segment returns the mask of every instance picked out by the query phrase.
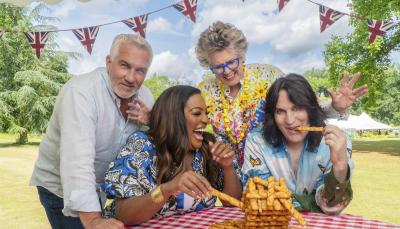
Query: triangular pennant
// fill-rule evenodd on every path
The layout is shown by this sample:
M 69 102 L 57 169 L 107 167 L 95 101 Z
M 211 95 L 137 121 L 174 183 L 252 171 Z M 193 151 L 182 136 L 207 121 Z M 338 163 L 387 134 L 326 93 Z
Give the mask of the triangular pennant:
M 49 36 L 49 32 L 27 32 L 23 33 L 25 34 L 32 48 L 36 50 L 35 51 L 37 58 L 40 58 L 40 53 L 42 48 L 44 48 L 45 44 L 47 41 Z
M 380 20 L 368 19 L 368 25 L 369 39 L 369 43 L 373 43 L 377 37 L 378 36 L 379 36 L 383 37 L 386 31 L 388 30 L 395 25 L 395 23 L 390 21 L 384 21 Z
M 90 54 L 91 54 L 94 43 L 99 30 L 99 26 L 94 26 L 90 27 L 77 29 L 74 29 L 73 32 L 77 38 L 78 38 L 82 45 L 86 48 L 89 53 Z
M 126 20 L 121 21 L 133 30 L 133 31 L 139 33 L 144 39 L 145 37 L 147 22 L 148 14 L 144 14 L 144 15 L 137 16 L 133 18 L 130 18 Z
M 180 12 L 194 22 L 196 21 L 196 18 L 195 13 L 196 15 L 197 0 L 184 0 L 174 5 L 173 6 Z
M 320 5 L 319 9 L 320 15 L 320 31 L 321 33 L 344 15 L 344 14 L 338 11 L 336 11 L 330 8 Z
M 283 6 L 287 6 L 285 5 L 291 0 L 277 0 L 279 12 L 280 11 L 285 7 Z

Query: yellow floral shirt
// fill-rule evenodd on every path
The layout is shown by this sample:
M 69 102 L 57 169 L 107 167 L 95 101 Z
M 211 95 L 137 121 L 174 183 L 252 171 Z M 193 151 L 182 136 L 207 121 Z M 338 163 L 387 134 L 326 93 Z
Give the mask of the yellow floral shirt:
M 268 87 L 277 77 L 283 76 L 283 72 L 279 69 L 271 65 L 261 64 L 252 64 L 247 66 L 249 75 L 248 82 L 248 102 L 241 108 L 239 100 L 244 93 L 243 85 L 241 88 L 237 96 L 232 99 L 229 95 L 230 91 L 229 87 L 224 87 L 225 91 L 223 93 L 227 104 L 226 111 L 231 133 L 235 139 L 239 139 L 242 130 L 241 126 L 247 123 L 247 127 L 242 140 L 236 144 L 230 140 L 227 134 L 222 106 L 221 95 L 219 84 L 219 80 L 211 73 L 205 76 L 206 79 L 198 85 L 206 102 L 208 115 L 214 132 L 220 140 L 226 143 L 229 143 L 236 152 L 237 160 L 241 166 L 243 163 L 243 156 L 245 140 L 248 133 L 254 128 L 262 124 L 265 118 L 264 113 L 265 99 Z

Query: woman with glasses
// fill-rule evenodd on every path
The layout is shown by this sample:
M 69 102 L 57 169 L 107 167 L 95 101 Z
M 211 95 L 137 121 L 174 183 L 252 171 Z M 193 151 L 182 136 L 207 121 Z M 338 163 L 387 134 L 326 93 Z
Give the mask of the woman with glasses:
M 210 69 L 214 76 L 209 78 L 202 82 L 199 86 L 206 101 L 208 114 L 215 133 L 219 139 L 230 144 L 236 151 L 239 164 L 243 165 L 243 153 L 246 136 L 249 131 L 263 123 L 265 118 L 264 114 L 265 98 L 268 87 L 268 80 L 277 78 L 283 75 L 282 71 L 275 67 L 266 65 L 265 69 L 245 65 L 245 59 L 248 43 L 242 31 L 230 24 L 217 21 L 201 34 L 196 49 L 196 55 L 201 65 Z M 363 95 L 368 91 L 366 85 L 354 90 L 352 89 L 355 83 L 359 79 L 359 74 L 355 74 L 350 81 L 349 74 L 345 74 L 341 82 L 339 90 L 337 92 L 330 90 L 329 93 L 332 98 L 332 104 L 322 106 L 328 117 L 339 117 L 344 118 L 348 115 L 347 108 L 351 106 L 354 100 Z

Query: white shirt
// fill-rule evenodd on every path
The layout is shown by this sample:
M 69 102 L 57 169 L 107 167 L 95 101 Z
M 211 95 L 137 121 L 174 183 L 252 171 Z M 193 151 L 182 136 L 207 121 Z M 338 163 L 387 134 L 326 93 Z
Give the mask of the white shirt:
M 102 212 L 98 194 L 98 187 L 104 180 L 106 170 L 110 162 L 114 160 L 119 148 L 124 145 L 129 135 L 137 130 L 143 130 L 147 128 L 131 121 L 126 121 L 119 109 L 121 100 L 113 93 L 109 76 L 104 68 L 99 68 L 90 73 L 74 77 L 65 84 L 59 94 L 45 135 L 40 144 L 38 158 L 36 162 L 30 184 L 36 186 L 41 186 L 58 196 L 64 199 L 64 215 L 77 217 L 79 211 L 86 212 Z M 135 96 L 144 102 L 149 109 L 153 106 L 154 100 L 150 91 L 142 85 Z

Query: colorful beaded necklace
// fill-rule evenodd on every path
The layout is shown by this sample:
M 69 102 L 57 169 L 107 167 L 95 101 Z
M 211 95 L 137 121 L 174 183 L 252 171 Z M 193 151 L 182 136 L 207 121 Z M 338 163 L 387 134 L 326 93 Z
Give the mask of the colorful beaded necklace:
M 219 88 L 221 93 L 222 111 L 225 127 L 226 133 L 230 140 L 235 144 L 239 144 L 246 136 L 246 131 L 249 124 L 248 119 L 249 118 L 246 118 L 247 111 L 246 107 L 248 103 L 249 95 L 248 75 L 248 71 L 246 67 L 244 67 L 244 75 L 245 73 L 243 84 L 243 93 L 238 98 L 239 106 L 242 113 L 242 121 L 240 135 L 238 136 L 233 136 L 232 132 L 231 132 L 229 120 L 227 113 L 228 113 L 227 102 L 225 98 L 225 92 L 224 85 L 221 80 L 219 83 Z

